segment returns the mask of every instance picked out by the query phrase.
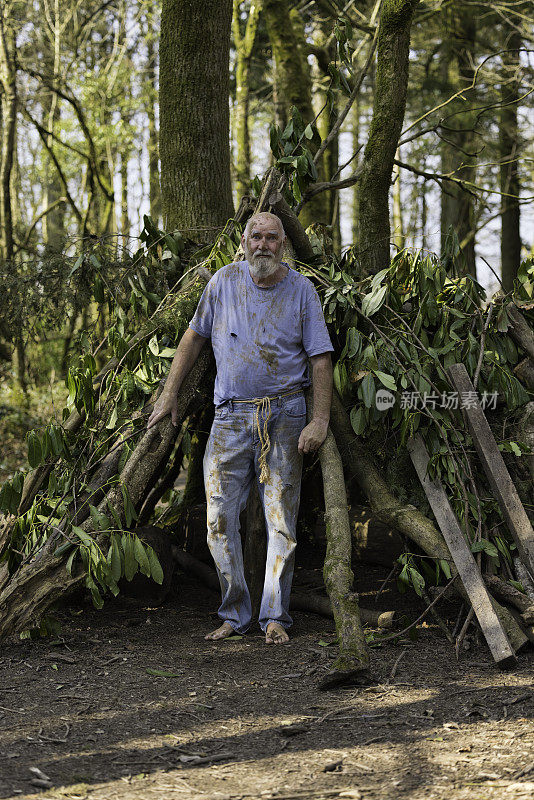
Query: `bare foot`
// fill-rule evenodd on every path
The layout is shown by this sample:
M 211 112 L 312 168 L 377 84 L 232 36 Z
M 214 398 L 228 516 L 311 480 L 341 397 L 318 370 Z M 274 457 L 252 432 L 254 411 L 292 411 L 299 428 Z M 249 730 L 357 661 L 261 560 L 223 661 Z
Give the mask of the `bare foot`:
M 233 628 L 228 622 L 224 622 L 219 628 L 207 634 L 204 638 L 207 640 L 217 640 L 224 639 L 236 633 Z
M 284 627 L 277 623 L 272 622 L 267 625 L 266 632 L 266 644 L 284 644 L 289 641 L 289 637 Z

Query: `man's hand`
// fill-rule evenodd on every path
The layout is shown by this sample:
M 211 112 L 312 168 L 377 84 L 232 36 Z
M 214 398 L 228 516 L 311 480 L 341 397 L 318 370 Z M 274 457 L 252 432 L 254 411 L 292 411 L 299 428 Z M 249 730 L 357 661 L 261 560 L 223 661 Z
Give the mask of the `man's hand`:
M 326 437 L 328 429 L 328 422 L 321 419 L 313 419 L 302 431 L 299 438 L 298 447 L 299 454 L 306 453 L 315 452 L 321 445 L 324 441 Z
M 163 418 L 170 414 L 173 425 L 178 426 L 178 408 L 177 399 L 180 388 L 185 377 L 190 371 L 207 339 L 201 336 L 191 329 L 187 328 L 178 346 L 163 390 L 155 405 L 147 423 L 147 429 L 151 428 Z
M 162 393 L 155 403 L 153 410 L 147 422 L 147 429 L 149 429 L 159 422 L 161 419 L 170 414 L 173 425 L 178 426 L 178 419 L 177 396 L 170 396 L 164 392 Z

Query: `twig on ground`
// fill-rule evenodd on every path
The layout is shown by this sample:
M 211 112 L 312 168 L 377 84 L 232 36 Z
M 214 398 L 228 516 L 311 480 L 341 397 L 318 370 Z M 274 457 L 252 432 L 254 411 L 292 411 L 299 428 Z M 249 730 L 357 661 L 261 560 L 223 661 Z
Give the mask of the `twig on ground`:
M 401 660 L 405 655 L 407 651 L 408 650 L 403 650 L 399 655 L 396 660 L 391 671 L 387 681 L 386 680 L 386 685 L 390 683 L 394 678 L 396 674 L 398 666 L 399 665 Z
M 47 737 L 42 735 L 43 727 L 39 727 L 38 737 L 41 741 L 50 743 L 59 744 L 63 744 L 67 743 L 67 739 L 69 735 L 70 731 L 70 725 L 67 723 L 65 723 L 65 729 L 66 727 L 64 738 L 55 738 Z
M 471 606 L 467 615 L 466 619 L 458 636 L 456 640 L 455 649 L 456 657 L 458 661 L 459 658 L 460 648 L 462 644 L 466 634 L 468 628 L 474 615 L 474 611 Z

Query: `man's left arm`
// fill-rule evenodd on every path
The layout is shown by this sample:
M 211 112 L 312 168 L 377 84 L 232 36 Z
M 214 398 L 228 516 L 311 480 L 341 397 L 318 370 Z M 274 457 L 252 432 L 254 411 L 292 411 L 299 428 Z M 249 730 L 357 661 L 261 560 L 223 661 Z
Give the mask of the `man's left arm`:
M 329 423 L 333 380 L 331 354 L 327 352 L 311 357 L 313 388 L 313 416 L 311 422 L 302 430 L 299 440 L 298 447 L 299 453 L 308 453 L 317 450 L 326 438 Z

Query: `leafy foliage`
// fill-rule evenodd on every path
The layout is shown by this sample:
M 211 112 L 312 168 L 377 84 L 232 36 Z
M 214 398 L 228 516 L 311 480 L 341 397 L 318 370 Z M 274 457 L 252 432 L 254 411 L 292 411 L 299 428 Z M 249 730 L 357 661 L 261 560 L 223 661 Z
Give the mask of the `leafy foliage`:
M 430 452 L 429 474 L 442 482 L 474 552 L 481 552 L 498 563 L 501 558 L 511 564 L 511 552 L 514 548 L 480 466 L 473 457 L 474 445 L 462 419 L 461 407 L 474 399 L 456 396 L 446 371 L 453 363 L 463 363 L 472 379 L 479 369 L 478 396 L 491 418 L 492 410 L 506 421 L 497 437 L 501 450 L 517 457 L 530 451 L 523 442 L 510 440 L 502 433 L 513 419 L 515 413 L 532 398 L 512 372 L 521 355 L 509 333 L 507 310 L 510 296 L 497 296 L 484 306 L 485 292 L 471 276 L 451 277 L 443 261 L 431 253 L 404 251 L 397 254 L 389 267 L 360 281 L 353 280 L 355 252 L 349 251 L 341 261 L 309 272 L 322 286 L 325 315 L 337 337 L 340 349 L 334 370 L 334 383 L 348 408 L 354 432 L 369 442 L 379 443 L 376 455 L 385 462 L 394 462 L 410 437 L 419 432 Z M 434 569 L 428 568 L 427 560 L 411 555 L 399 561 L 399 587 L 410 585 L 419 594 L 427 581 L 437 582 L 447 569 L 437 561 Z M 532 315 L 530 300 L 534 278 L 534 266 L 528 261 L 521 268 L 514 297 L 524 313 Z M 396 490 L 406 497 L 419 488 L 413 472 L 405 469 Z M 425 501 L 419 493 L 418 504 Z
M 119 476 L 146 425 L 145 407 L 166 375 L 177 344 L 193 313 L 204 285 L 193 270 L 200 263 L 212 271 L 231 260 L 237 248 L 240 232 L 234 225 L 222 232 L 213 246 L 205 250 L 191 249 L 185 260 L 186 245 L 178 231 L 170 235 L 158 230 L 150 218 L 145 217 L 145 226 L 140 238 L 144 245 L 130 258 L 118 281 L 112 284 L 105 281 L 102 263 L 92 254 L 94 273 L 93 292 L 96 301 L 106 305 L 109 319 L 105 353 L 111 360 L 102 372 L 98 375 L 94 341 L 84 332 L 80 337 L 80 354 L 71 362 L 66 379 L 69 396 L 62 414 L 63 424 L 56 422 L 29 432 L 27 438 L 29 468 L 46 470 L 47 479 L 28 511 L 18 514 L 25 475 L 20 471 L 3 484 L 0 494 L 0 511 L 14 516 L 11 535 L 0 556 L 0 563 L 6 563 L 10 573 L 31 559 L 53 536 L 56 555 L 68 554 L 66 568 L 69 575 L 83 574 L 95 606 L 101 608 L 106 591 L 118 594 L 120 578 L 131 580 L 138 571 L 159 583 L 163 582 L 163 571 L 154 550 L 129 530 L 137 519 L 137 512 Z M 120 455 L 117 472 L 102 485 L 97 481 L 94 487 L 91 482 L 105 458 L 118 451 Z M 119 486 L 122 508 L 117 510 L 109 501 L 103 510 L 101 499 L 114 486 Z M 73 434 L 65 423 L 73 413 L 83 414 L 83 425 Z M 161 279 L 162 271 L 178 269 L 180 273 L 170 292 L 166 280 Z M 86 254 L 77 258 L 71 270 L 72 279 L 84 263 Z

